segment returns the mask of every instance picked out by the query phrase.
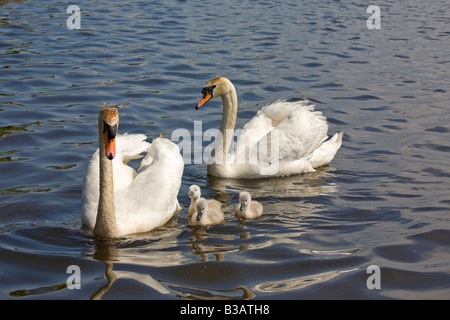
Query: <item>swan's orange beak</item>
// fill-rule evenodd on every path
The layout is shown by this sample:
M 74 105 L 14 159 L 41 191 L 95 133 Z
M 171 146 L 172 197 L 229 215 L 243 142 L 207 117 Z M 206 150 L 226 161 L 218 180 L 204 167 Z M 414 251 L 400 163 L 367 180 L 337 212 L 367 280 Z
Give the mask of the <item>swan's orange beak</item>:
M 115 137 L 111 138 L 110 139 L 109 135 L 107 131 L 104 133 L 105 149 L 105 156 L 110 160 L 111 160 L 115 157 L 116 153 L 115 141 Z
M 201 107 L 212 98 L 212 95 L 209 93 L 205 93 L 202 98 L 198 103 L 196 107 L 196 111 L 197 110 Z

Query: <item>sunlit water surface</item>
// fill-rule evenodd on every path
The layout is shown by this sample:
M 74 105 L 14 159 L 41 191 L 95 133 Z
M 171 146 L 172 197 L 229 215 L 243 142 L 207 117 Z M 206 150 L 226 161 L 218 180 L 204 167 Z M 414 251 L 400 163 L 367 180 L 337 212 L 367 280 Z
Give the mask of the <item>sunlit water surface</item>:
M 255 299 L 385 299 L 450 299 L 450 230 L 449 109 L 450 19 L 446 1 L 378 1 L 381 11 L 381 29 L 367 29 L 367 5 L 357 1 L 240 1 L 238 6 L 231 1 L 212 4 L 204 1 L 78 1 L 74 2 L 81 8 L 81 29 L 69 30 L 66 25 L 68 4 L 60 1 L 0 1 L 0 299 L 207 299 L 214 298 Z M 330 134 L 344 130 L 344 143 L 331 165 L 306 175 L 251 181 L 208 178 L 205 164 L 186 163 L 178 201 L 185 207 L 189 206 L 188 189 L 194 182 L 202 187 L 204 196 L 221 200 L 227 213 L 224 224 L 198 229 L 189 226 L 186 208 L 167 225 L 151 232 L 123 238 L 113 243 L 98 243 L 90 233 L 81 230 L 81 188 L 88 161 L 98 146 L 96 118 L 101 105 L 122 105 L 120 132 L 145 133 L 150 141 L 161 133 L 168 138 L 177 127 L 194 133 L 194 121 L 201 121 L 203 131 L 220 126 L 221 102 L 216 100 L 198 111 L 194 110 L 206 81 L 220 74 L 234 82 L 239 96 L 238 129 L 264 105 L 278 99 L 309 99 L 328 117 Z M 255 221 L 237 221 L 232 214 L 240 190 L 249 190 L 265 207 L 265 214 Z M 67 267 L 77 265 L 81 273 L 80 289 L 69 289 Z M 369 265 L 380 267 L 381 289 L 368 289 Z

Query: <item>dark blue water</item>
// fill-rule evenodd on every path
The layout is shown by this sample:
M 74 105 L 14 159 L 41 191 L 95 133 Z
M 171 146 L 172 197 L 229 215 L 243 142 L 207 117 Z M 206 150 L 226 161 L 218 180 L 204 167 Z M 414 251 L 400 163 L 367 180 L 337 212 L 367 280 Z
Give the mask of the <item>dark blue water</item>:
M 379 2 L 382 29 L 369 30 L 367 6 L 359 1 L 240 1 L 216 2 L 172 1 L 0 1 L 0 299 L 207 299 L 211 298 L 260 299 L 450 299 L 450 231 L 449 108 L 450 18 L 446 1 Z M 186 208 L 166 226 L 142 235 L 126 237 L 114 243 L 100 243 L 81 229 L 81 187 L 89 159 L 97 147 L 97 113 L 102 105 L 121 105 L 121 132 L 145 133 L 150 141 L 161 133 L 168 138 L 178 127 L 194 132 L 194 121 L 202 121 L 202 129 L 218 128 L 221 116 L 221 101 L 213 102 L 200 110 L 193 110 L 205 81 L 222 74 L 234 82 L 239 96 L 238 129 L 264 105 L 280 98 L 311 100 L 328 118 L 331 134 L 344 130 L 344 142 L 333 162 L 317 172 L 293 177 L 246 181 L 208 178 L 205 164 L 186 164 L 178 201 L 185 207 L 189 205 L 188 188 L 193 183 L 200 185 L 205 196 L 223 201 L 227 214 L 224 224 L 201 229 L 189 227 Z M 239 222 L 231 215 L 240 190 L 247 189 L 265 206 L 265 215 L 256 221 Z M 68 30 L 66 23 L 70 3 L 81 7 L 81 29 Z M 80 269 L 80 290 L 67 285 L 67 267 L 74 265 Z M 381 289 L 368 289 L 369 265 L 378 265 Z

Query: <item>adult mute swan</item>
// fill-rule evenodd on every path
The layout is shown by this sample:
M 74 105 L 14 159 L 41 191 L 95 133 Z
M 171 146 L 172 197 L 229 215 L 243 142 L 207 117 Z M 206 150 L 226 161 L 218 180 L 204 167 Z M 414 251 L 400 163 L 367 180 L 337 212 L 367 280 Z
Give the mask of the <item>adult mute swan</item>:
M 220 208 L 214 207 L 209 207 L 207 199 L 201 197 L 195 202 L 196 210 L 191 217 L 190 223 L 194 226 L 199 226 L 203 225 L 203 226 L 221 223 L 224 221 L 224 214 Z
M 261 203 L 257 201 L 251 199 L 251 195 L 247 192 L 245 191 L 240 193 L 239 198 L 239 205 L 236 207 L 235 214 L 238 218 L 256 219 L 256 218 L 260 217 L 263 213 L 263 207 Z
M 145 142 L 146 136 L 142 134 L 117 134 L 119 118 L 119 114 L 116 108 L 105 107 L 100 110 L 98 120 L 99 146 L 89 163 L 82 191 L 83 209 L 82 223 L 97 236 L 104 238 L 114 238 L 129 234 L 149 231 L 166 223 L 180 208 L 177 197 L 180 188 L 184 165 L 178 146 L 169 140 L 161 137 L 154 139 L 152 143 Z M 137 172 L 126 164 L 131 160 L 141 158 L 142 152 L 147 152 Z
M 197 200 L 201 197 L 201 190 L 199 186 L 197 185 L 190 185 L 188 195 L 191 200 L 191 201 L 188 212 L 188 216 L 191 217 L 197 210 L 196 205 L 195 205 Z M 222 204 L 220 201 L 213 199 L 209 199 L 208 201 L 207 199 L 208 205 L 208 207 L 213 208 L 221 209 Z
M 321 112 L 314 111 L 314 106 L 305 101 L 289 102 L 280 100 L 264 107 L 244 126 L 236 142 L 231 149 L 237 114 L 237 96 L 235 88 L 229 79 L 222 77 L 217 77 L 207 82 L 202 91 L 203 97 L 196 106 L 197 110 L 214 97 L 221 96 L 223 104 L 223 109 L 220 133 L 216 138 L 212 156 L 208 162 L 207 171 L 210 175 L 229 178 L 254 178 L 290 175 L 314 171 L 318 167 L 325 165 L 331 162 L 342 143 L 342 132 L 335 134 L 331 139 L 327 140 L 328 125 L 326 119 Z

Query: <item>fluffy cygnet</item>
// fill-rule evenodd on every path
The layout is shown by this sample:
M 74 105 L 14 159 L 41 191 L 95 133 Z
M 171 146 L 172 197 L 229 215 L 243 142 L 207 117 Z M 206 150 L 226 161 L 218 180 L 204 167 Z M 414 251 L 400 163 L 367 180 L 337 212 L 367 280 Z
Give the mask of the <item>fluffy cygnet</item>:
M 238 218 L 242 218 L 253 219 L 257 218 L 261 216 L 263 212 L 263 208 L 262 204 L 257 201 L 251 199 L 250 193 L 246 192 L 241 192 L 239 196 L 239 204 L 236 209 L 235 213 Z
M 220 208 L 213 207 L 209 207 L 207 200 L 203 198 L 199 198 L 195 203 L 196 211 L 192 215 L 190 221 L 191 225 L 195 226 L 216 224 L 224 221 L 224 214 Z
M 197 211 L 195 203 L 201 196 L 201 190 L 199 186 L 197 185 L 191 185 L 189 188 L 188 196 L 190 197 L 191 201 L 189 208 L 188 215 L 190 218 Z M 209 200 L 207 200 L 209 209 L 210 208 L 214 208 L 218 210 L 221 210 L 222 203 L 218 201 L 213 199 Z

